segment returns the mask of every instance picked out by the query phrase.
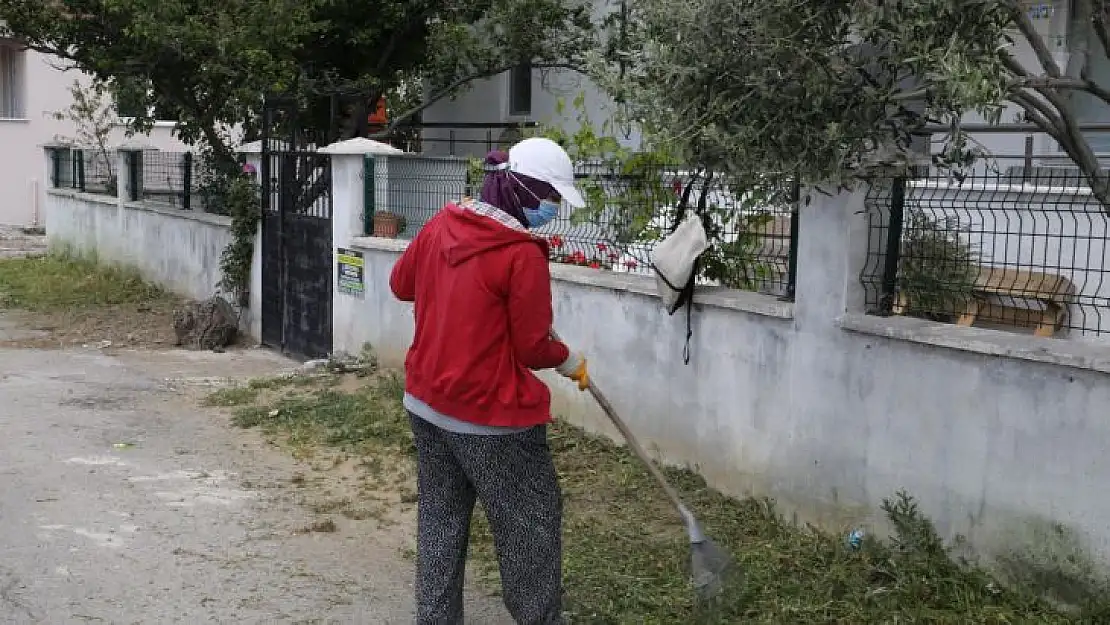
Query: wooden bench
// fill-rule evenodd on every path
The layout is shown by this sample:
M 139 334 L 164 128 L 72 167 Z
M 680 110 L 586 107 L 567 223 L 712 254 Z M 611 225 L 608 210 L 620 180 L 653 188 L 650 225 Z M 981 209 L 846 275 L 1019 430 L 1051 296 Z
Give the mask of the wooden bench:
M 1075 286 L 1065 277 L 1053 274 L 994 267 L 981 267 L 973 289 L 974 295 L 969 300 L 966 308 L 960 315 L 956 323 L 961 326 L 972 326 L 981 315 L 992 307 L 1013 308 L 1005 305 L 992 304 L 985 298 L 994 296 L 1037 301 L 1044 305 L 1044 310 L 1017 309 L 1024 312 L 1020 315 L 1012 315 L 1015 321 L 1024 316 L 1026 322 L 1020 325 L 1033 325 L 1035 336 L 1052 337 L 1058 331 L 1067 316 L 1069 304 L 1076 291 Z M 903 315 L 909 304 L 907 295 L 900 292 L 891 312 Z

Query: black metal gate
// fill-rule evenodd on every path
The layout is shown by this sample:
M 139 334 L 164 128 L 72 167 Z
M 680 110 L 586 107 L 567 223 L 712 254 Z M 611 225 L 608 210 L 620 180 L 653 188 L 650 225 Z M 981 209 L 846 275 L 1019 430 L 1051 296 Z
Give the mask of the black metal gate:
M 308 359 L 328 356 L 332 351 L 333 257 L 332 226 L 332 188 L 330 155 L 317 152 L 319 146 L 299 127 L 297 104 L 292 101 L 271 100 L 265 105 L 262 136 L 261 180 L 265 182 L 262 197 L 262 294 L 261 326 L 262 343 L 292 356 Z

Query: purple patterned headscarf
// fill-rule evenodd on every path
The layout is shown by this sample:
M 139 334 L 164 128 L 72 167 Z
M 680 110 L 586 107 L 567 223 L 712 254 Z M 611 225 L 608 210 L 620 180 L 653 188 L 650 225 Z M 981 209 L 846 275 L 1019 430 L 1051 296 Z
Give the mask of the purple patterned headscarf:
M 485 163 L 487 171 L 480 194 L 481 201 L 496 207 L 517 219 L 524 226 L 529 227 L 522 209 L 534 209 L 539 206 L 540 198 L 550 198 L 554 193 L 554 189 L 548 184 L 522 174 L 512 174 L 506 169 L 493 169 L 508 162 L 508 153 L 503 151 L 492 151 L 486 156 Z

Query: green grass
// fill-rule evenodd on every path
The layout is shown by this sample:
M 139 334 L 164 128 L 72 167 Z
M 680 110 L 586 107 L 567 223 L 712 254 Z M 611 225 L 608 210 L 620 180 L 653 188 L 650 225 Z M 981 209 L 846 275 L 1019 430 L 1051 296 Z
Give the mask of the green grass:
M 209 396 L 207 401 L 215 405 L 233 399 L 240 399 L 256 388 L 292 387 L 292 391 L 268 403 L 240 407 L 234 412 L 232 423 L 239 427 L 261 427 L 268 432 L 288 435 L 292 443 L 321 444 L 359 452 L 378 452 L 384 448 L 405 456 L 413 454 L 412 439 L 407 423 L 407 417 L 400 403 L 403 392 L 402 382 L 396 377 L 385 375 L 351 393 L 332 388 L 335 377 L 315 378 L 286 378 L 273 385 L 261 382 L 247 386 L 243 391 L 224 389 Z
M 212 393 L 205 398 L 203 404 L 207 406 L 218 407 L 233 407 L 247 405 L 257 400 L 260 394 L 261 389 L 248 386 L 232 387 L 221 389 Z
M 173 300 L 172 296 L 162 289 L 143 280 L 135 271 L 114 267 L 99 266 L 93 262 L 57 255 L 49 255 L 39 257 L 0 259 L 0 307 L 25 309 L 34 312 L 51 312 L 62 310 L 129 304 L 138 304 Z
M 289 387 L 301 387 L 326 388 L 335 384 L 339 379 L 335 376 L 307 376 L 298 375 L 280 377 L 251 379 L 244 385 L 231 386 L 214 391 L 204 398 L 203 405 L 211 407 L 239 407 L 252 405 L 257 403 L 265 391 L 280 391 Z M 300 399 L 292 403 L 299 405 Z
M 564 557 L 567 606 L 575 623 L 746 623 L 769 624 L 960 623 L 1110 623 L 1110 603 L 1092 604 L 1082 612 L 1062 612 L 1033 594 L 1005 589 L 982 570 L 954 562 L 929 521 L 923 518 L 910 498 L 898 495 L 887 502 L 886 511 L 897 531 L 889 542 L 868 537 L 858 550 L 846 544 L 844 537 L 789 524 L 776 512 L 772 503 L 763 499 L 734 500 L 709 489 L 701 478 L 685 470 L 666 470 L 712 536 L 732 553 L 746 574 L 743 584 L 734 583 L 712 609 L 695 606 L 687 578 L 689 547 L 680 524 L 647 473 L 627 451 L 564 423 L 554 423 L 549 433 L 564 493 Z M 233 419 L 240 427 L 259 427 L 302 445 L 328 445 L 363 454 L 381 463 L 407 462 L 413 451 L 407 419 L 401 406 L 402 384 L 397 374 L 387 374 L 352 392 L 302 387 L 273 402 L 236 409 Z M 492 591 L 496 589 L 496 560 L 488 527 L 478 512 L 473 526 L 472 554 Z

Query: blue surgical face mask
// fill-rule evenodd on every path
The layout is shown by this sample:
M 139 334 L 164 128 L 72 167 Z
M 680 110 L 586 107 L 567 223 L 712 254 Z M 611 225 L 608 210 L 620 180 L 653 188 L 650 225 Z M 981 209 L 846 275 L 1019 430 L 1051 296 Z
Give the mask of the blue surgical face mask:
M 524 216 L 530 228 L 539 228 L 551 222 L 557 216 L 559 209 L 559 204 L 548 200 L 542 200 L 536 209 L 523 209 Z

